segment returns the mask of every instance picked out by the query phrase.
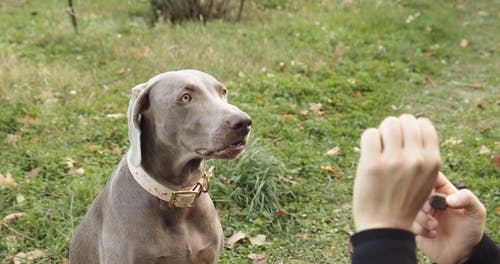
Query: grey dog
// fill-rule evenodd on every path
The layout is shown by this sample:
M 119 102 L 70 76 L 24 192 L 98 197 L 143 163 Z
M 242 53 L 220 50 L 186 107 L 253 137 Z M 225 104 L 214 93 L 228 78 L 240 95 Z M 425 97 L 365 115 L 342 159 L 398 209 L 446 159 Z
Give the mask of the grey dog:
M 207 192 L 209 187 L 209 177 L 204 167 L 204 159 L 233 159 L 243 151 L 251 131 L 251 119 L 246 113 L 227 102 L 227 89 L 213 77 L 203 72 L 192 70 L 183 70 L 159 74 L 148 81 L 133 88 L 127 114 L 128 120 L 130 148 L 110 177 L 102 192 L 95 198 L 89 210 L 76 230 L 70 246 L 69 257 L 71 264 L 123 263 L 216 263 L 223 242 L 222 228 L 213 203 Z

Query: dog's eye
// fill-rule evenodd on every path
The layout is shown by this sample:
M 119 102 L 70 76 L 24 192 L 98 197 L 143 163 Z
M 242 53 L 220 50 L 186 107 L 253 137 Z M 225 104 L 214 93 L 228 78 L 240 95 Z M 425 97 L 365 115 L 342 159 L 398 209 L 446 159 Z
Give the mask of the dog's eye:
M 180 102 L 185 103 L 189 102 L 193 99 L 192 98 L 190 94 L 186 94 L 182 95 L 180 99 L 179 98 Z

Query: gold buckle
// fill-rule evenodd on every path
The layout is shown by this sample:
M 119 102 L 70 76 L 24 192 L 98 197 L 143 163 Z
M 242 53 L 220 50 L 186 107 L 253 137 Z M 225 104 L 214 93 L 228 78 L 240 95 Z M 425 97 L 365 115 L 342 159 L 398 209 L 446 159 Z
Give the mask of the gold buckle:
M 200 196 L 201 192 L 205 192 L 205 193 L 209 191 L 211 186 L 210 179 L 212 175 L 214 169 L 213 165 L 208 171 L 208 172 L 204 171 L 202 177 L 196 185 L 190 190 L 181 190 L 172 192 L 172 194 L 168 203 L 169 208 L 170 207 L 175 207 L 175 203 L 178 196 L 188 195 L 192 195 L 191 200 L 184 206 L 187 207 L 193 207 L 198 197 Z
M 168 205 L 170 207 L 175 207 L 175 203 L 178 196 L 180 195 L 181 197 L 186 194 L 185 198 L 188 195 L 191 195 L 191 200 L 184 206 L 189 207 L 193 207 L 194 205 L 202 190 L 202 188 L 201 187 L 198 191 L 192 190 L 186 190 L 174 191 L 171 196 Z

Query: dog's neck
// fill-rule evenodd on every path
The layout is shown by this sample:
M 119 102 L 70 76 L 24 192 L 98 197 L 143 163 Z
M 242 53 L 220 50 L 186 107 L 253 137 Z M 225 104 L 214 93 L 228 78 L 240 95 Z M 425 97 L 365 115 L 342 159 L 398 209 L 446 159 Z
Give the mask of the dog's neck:
M 193 185 L 200 179 L 204 169 L 204 164 L 203 159 L 190 157 L 182 154 L 182 151 L 171 146 L 165 145 L 164 143 L 156 141 L 155 131 L 153 125 L 145 120 L 141 124 L 142 135 L 141 133 L 141 147 L 142 165 L 145 171 L 158 182 L 170 188 L 178 189 Z

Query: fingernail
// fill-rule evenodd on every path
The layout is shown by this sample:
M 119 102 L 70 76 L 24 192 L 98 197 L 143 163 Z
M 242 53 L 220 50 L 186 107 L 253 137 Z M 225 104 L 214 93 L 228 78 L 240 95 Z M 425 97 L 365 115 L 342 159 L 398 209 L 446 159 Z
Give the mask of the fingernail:
M 449 204 L 455 204 L 459 202 L 457 201 L 459 201 L 457 196 L 453 194 L 446 197 L 446 202 Z

